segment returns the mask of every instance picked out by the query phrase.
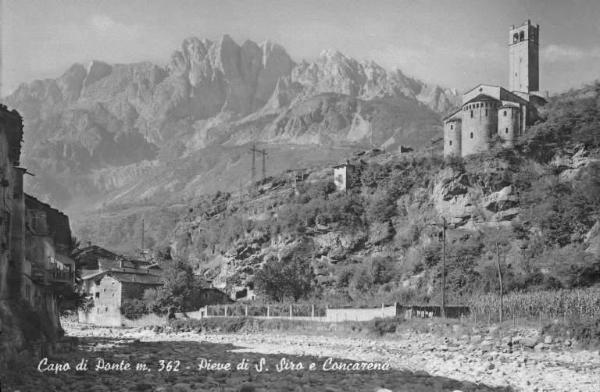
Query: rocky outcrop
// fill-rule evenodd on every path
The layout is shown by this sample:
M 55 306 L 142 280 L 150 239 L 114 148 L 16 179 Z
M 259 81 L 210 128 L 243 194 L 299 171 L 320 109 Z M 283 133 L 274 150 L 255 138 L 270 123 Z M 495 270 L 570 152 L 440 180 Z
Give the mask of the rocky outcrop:
M 597 221 L 587 234 L 585 235 L 584 242 L 586 246 L 586 252 L 590 253 L 597 256 L 600 256 L 600 221 Z
M 436 177 L 433 192 L 433 200 L 435 208 L 441 215 L 446 217 L 450 223 L 456 226 L 462 226 L 468 223 L 480 223 L 484 221 L 489 223 L 510 221 L 516 218 L 520 213 L 519 200 L 512 185 L 506 185 L 495 191 L 491 191 L 503 185 L 502 181 L 495 180 L 485 174 L 487 170 L 483 170 L 479 173 L 468 173 L 460 169 L 445 167 Z M 498 167 L 487 169 L 508 170 L 501 163 Z
M 591 164 L 600 161 L 596 158 L 594 158 L 590 151 L 586 150 L 585 146 L 581 145 L 576 147 L 570 151 L 564 151 L 560 154 L 558 154 L 551 160 L 550 165 L 560 172 L 559 179 L 565 182 L 575 179 L 582 170 Z

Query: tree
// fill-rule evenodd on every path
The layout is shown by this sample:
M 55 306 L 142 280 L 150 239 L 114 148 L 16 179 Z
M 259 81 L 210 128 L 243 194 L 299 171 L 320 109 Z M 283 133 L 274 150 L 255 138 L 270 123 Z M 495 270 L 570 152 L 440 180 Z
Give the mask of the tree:
M 258 291 L 273 300 L 280 302 L 290 298 L 296 301 L 309 295 L 314 290 L 314 282 L 315 276 L 312 268 L 307 260 L 297 256 L 293 256 L 289 259 L 280 261 L 271 258 L 255 276 L 255 286 Z
M 176 260 L 171 263 L 167 264 L 163 272 L 163 279 L 164 285 L 154 293 L 150 292 L 145 294 L 145 298 L 148 302 L 155 312 L 165 312 L 172 306 L 179 311 L 197 310 L 202 305 L 199 301 L 199 296 L 202 286 L 202 280 L 193 273 L 192 267 L 181 260 Z

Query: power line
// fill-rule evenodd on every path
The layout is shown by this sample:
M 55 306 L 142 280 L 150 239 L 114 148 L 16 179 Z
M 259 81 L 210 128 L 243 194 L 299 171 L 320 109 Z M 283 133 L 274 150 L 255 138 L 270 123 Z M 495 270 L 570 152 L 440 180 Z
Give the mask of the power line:
M 256 173 L 256 155 L 257 153 L 262 155 L 262 179 L 264 180 L 266 177 L 266 158 L 267 154 L 266 149 L 260 150 L 262 149 L 257 149 L 255 143 L 253 143 L 252 148 L 249 149 L 252 153 L 251 179 L 253 183 L 255 181 Z

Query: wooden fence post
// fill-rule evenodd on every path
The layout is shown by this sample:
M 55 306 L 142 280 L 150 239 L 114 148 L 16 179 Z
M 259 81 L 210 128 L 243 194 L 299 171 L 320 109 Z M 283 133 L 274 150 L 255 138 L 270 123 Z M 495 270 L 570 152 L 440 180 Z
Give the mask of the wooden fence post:
M 228 307 L 226 306 L 224 306 L 224 316 L 227 317 L 227 313 L 229 313 L 227 311 Z
M 293 316 L 292 304 L 290 304 L 289 309 L 289 318 L 291 319 Z
M 384 305 L 382 302 L 381 308 L 381 312 L 382 318 L 385 317 L 384 310 Z
M 267 318 L 270 318 L 270 308 L 268 304 L 267 307 Z
M 245 316 L 248 317 L 248 305 L 245 305 Z
M 314 318 L 315 316 L 315 306 L 313 303 L 311 306 L 311 318 Z

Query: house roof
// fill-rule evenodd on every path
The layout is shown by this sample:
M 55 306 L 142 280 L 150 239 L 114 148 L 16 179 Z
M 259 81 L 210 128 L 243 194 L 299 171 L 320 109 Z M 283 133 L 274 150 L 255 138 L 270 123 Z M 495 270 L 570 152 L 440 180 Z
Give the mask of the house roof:
M 102 280 L 105 276 L 109 276 L 120 282 L 145 284 L 150 285 L 163 285 L 162 279 L 160 276 L 149 273 L 148 270 L 141 270 L 137 271 L 129 269 L 110 269 L 112 270 L 101 271 L 82 277 L 83 281 L 94 279 Z
M 520 106 L 518 103 L 507 101 L 503 101 L 501 106 L 498 108 L 509 108 L 507 107 L 514 108 L 520 108 Z
M 84 248 L 77 249 L 73 252 L 73 256 L 75 259 L 92 254 L 96 255 L 100 257 L 111 259 L 117 259 L 118 255 L 106 249 L 96 245 L 91 245 Z
M 162 278 L 159 276 L 148 274 L 139 274 L 125 273 L 121 273 L 111 272 L 110 276 L 122 283 L 135 283 L 149 285 L 163 285 Z

